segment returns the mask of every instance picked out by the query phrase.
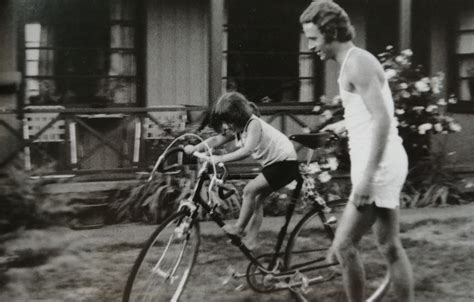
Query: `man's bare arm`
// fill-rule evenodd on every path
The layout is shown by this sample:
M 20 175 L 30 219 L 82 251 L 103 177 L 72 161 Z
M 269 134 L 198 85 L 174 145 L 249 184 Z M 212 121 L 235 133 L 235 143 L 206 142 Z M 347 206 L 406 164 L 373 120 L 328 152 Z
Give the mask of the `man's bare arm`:
M 374 57 L 367 53 L 360 53 L 351 60 L 347 75 L 349 81 L 355 89 L 355 92 L 361 96 L 367 108 L 372 115 L 373 125 L 373 141 L 370 149 L 369 160 L 364 175 L 368 181 L 373 177 L 378 166 L 382 159 L 389 133 L 391 117 L 384 103 L 382 91 L 384 83 L 384 75 L 382 67 L 378 61 Z

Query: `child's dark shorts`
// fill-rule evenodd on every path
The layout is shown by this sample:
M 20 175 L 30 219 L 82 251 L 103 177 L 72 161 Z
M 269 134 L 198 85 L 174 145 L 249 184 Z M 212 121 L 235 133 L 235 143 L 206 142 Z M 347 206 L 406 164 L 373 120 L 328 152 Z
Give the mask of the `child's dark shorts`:
M 288 184 L 294 180 L 300 177 L 299 169 L 299 165 L 297 161 L 293 160 L 294 161 L 284 161 L 276 162 L 267 166 L 262 169 L 262 173 L 267 181 L 271 187 L 275 191 Z

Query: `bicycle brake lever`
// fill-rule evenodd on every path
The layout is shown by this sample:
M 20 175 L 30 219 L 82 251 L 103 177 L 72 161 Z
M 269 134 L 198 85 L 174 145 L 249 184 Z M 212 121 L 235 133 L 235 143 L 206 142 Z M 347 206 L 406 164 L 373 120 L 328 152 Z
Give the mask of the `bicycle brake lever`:
M 331 216 L 325 223 L 327 225 L 331 225 L 337 223 L 337 218 L 335 216 Z

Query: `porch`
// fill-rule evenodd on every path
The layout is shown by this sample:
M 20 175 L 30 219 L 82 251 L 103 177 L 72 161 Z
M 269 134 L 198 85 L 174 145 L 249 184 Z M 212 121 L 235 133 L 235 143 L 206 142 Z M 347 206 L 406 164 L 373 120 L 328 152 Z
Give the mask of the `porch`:
M 186 132 L 193 131 L 199 126 L 200 120 L 207 106 L 174 106 L 106 108 L 66 108 L 58 106 L 30 106 L 21 111 L 8 109 L 0 111 L 0 125 L 5 134 L 5 148 L 0 154 L 0 169 L 4 170 L 13 165 L 30 173 L 33 177 L 68 178 L 75 182 L 88 181 L 129 180 L 138 178 L 149 171 L 158 157 L 167 145 L 176 137 Z M 298 104 L 281 104 L 277 106 L 261 106 L 261 114 L 265 120 L 287 134 L 309 132 L 323 121 L 313 109 L 316 103 L 300 103 Z M 245 160 L 233 165 L 238 174 L 257 168 L 253 161 Z

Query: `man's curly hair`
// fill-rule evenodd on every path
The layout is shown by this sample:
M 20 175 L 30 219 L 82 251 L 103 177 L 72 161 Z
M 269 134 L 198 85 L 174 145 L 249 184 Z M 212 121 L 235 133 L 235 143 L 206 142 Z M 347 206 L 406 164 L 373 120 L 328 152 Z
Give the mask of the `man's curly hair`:
M 352 40 L 355 36 L 355 32 L 348 15 L 339 5 L 330 0 L 314 0 L 300 16 L 300 23 L 303 24 L 311 22 L 315 24 L 323 35 L 327 43 L 334 41 L 344 42 Z

